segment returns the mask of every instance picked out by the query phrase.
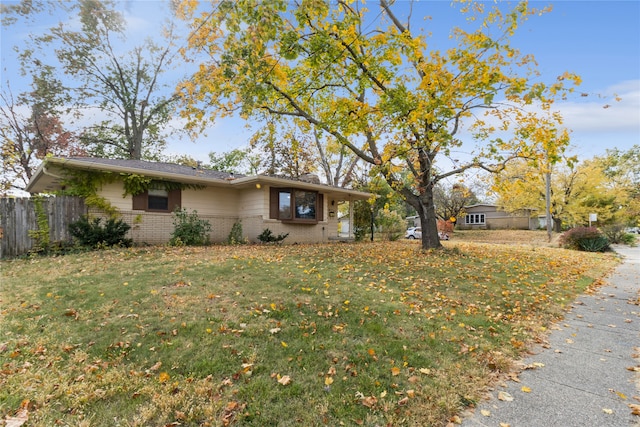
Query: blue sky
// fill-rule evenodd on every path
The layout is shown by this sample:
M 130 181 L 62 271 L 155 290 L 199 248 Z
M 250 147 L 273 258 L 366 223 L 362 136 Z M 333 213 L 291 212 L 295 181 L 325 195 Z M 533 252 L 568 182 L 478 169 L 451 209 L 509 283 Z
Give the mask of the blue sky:
M 542 81 L 550 82 L 565 71 L 577 73 L 584 80 L 574 97 L 556 105 L 565 117 L 565 124 L 572 132 L 572 152 L 585 159 L 604 153 L 607 148 L 629 149 L 633 144 L 640 144 L 640 0 L 614 1 L 561 1 L 530 1 L 531 6 L 541 8 L 551 4 L 553 11 L 544 15 L 532 17 L 518 32 L 511 42 L 523 52 L 533 54 L 538 62 Z M 201 160 L 208 160 L 207 154 L 211 151 L 221 152 L 247 145 L 251 134 L 239 120 L 227 119 L 219 122 L 195 143 L 185 138 L 170 141 L 169 152 L 176 154 L 188 154 Z M 459 13 L 452 9 L 449 1 L 419 0 L 412 4 L 412 30 L 423 28 L 434 33 L 434 47 L 440 49 L 453 26 L 463 24 Z M 119 2 L 130 24 L 130 40 L 139 40 L 146 34 L 154 35 L 169 10 L 163 1 L 138 0 Z M 11 47 L 18 44 L 29 32 L 44 28 L 43 22 L 2 30 L 2 87 L 8 79 L 15 95 L 23 87 L 16 66 Z M 398 0 L 399 6 L 408 11 L 408 1 Z M 377 8 L 377 2 L 369 1 L 368 8 Z M 613 99 L 614 93 L 622 98 L 618 103 Z

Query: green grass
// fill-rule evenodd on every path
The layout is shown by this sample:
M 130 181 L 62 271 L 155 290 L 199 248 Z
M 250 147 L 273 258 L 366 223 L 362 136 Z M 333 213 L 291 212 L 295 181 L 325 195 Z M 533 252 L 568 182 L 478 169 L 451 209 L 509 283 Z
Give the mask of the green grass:
M 342 245 L 124 249 L 49 258 L 35 258 L 2 262 L 2 286 L 0 290 L 0 419 L 13 415 L 21 406 L 29 410 L 29 425 L 138 426 L 177 424 L 191 426 L 383 425 L 406 426 L 443 425 L 481 397 L 488 383 L 511 368 L 511 361 L 553 321 L 559 318 L 568 304 L 615 263 L 612 255 L 576 253 L 559 249 L 446 242 L 444 251 L 420 251 L 414 241 Z

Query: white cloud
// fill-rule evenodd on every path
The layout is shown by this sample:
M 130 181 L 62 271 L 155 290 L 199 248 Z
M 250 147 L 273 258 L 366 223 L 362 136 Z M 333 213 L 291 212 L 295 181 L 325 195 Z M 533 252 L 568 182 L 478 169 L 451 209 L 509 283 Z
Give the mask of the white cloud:
M 583 102 L 577 101 L 560 102 L 556 106 L 564 117 L 566 127 L 576 133 L 581 132 L 612 133 L 637 132 L 640 139 L 640 79 L 621 83 L 611 87 L 601 96 L 588 95 Z M 615 100 L 617 95 L 619 100 Z

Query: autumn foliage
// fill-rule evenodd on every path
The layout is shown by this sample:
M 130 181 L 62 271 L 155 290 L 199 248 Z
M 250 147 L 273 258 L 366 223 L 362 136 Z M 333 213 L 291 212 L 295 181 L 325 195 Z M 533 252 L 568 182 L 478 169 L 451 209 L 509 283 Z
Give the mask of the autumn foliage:
M 189 129 L 196 132 L 218 117 L 237 112 L 243 117 L 256 121 L 297 127 L 337 143 L 382 177 L 417 212 L 422 230 L 422 248 L 440 248 L 434 204 L 434 188 L 440 181 L 473 168 L 497 171 L 508 161 L 518 157 L 556 159 L 568 144 L 568 133 L 561 128 L 562 118 L 553 108 L 554 100 L 566 95 L 581 78 L 568 72 L 549 82 L 542 82 L 533 57 L 519 51 L 510 40 L 526 20 L 549 9 L 535 10 L 525 1 L 512 5 L 470 1 L 452 2 L 466 25 L 446 29 L 452 46 L 442 45 L 411 16 L 411 3 L 381 0 L 365 4 L 357 1 L 211 1 L 185 0 L 177 3 L 176 14 L 189 23 L 192 33 L 183 53 L 184 60 L 198 62 L 198 71 L 178 87 Z M 289 132 L 274 135 L 275 130 L 259 139 L 291 141 Z M 466 160 L 452 159 L 453 151 L 472 152 Z

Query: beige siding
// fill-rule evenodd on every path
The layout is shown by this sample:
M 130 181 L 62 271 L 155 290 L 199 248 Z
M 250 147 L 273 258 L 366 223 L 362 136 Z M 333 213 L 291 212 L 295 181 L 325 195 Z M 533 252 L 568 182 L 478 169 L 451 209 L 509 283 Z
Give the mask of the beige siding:
M 241 218 L 248 217 L 262 217 L 268 220 L 269 214 L 269 188 L 262 188 L 260 189 L 246 189 L 238 192 L 238 214 Z
M 123 196 L 124 191 L 122 182 L 116 182 L 114 183 L 106 184 L 99 190 L 98 194 L 106 199 L 116 208 L 121 211 L 126 210 L 132 210 L 132 199 L 131 195 Z
M 328 220 L 326 229 L 328 230 L 327 236 L 331 239 L 335 239 L 338 238 L 338 224 L 337 211 L 336 214 L 333 218 L 329 217 L 327 218 Z M 328 212 L 326 215 L 328 216 Z
M 237 192 L 233 190 L 225 188 L 207 187 L 208 188 L 195 190 L 191 189 L 186 189 L 182 191 L 182 207 L 190 211 L 195 210 L 202 215 L 231 216 L 236 216 L 238 211 Z

